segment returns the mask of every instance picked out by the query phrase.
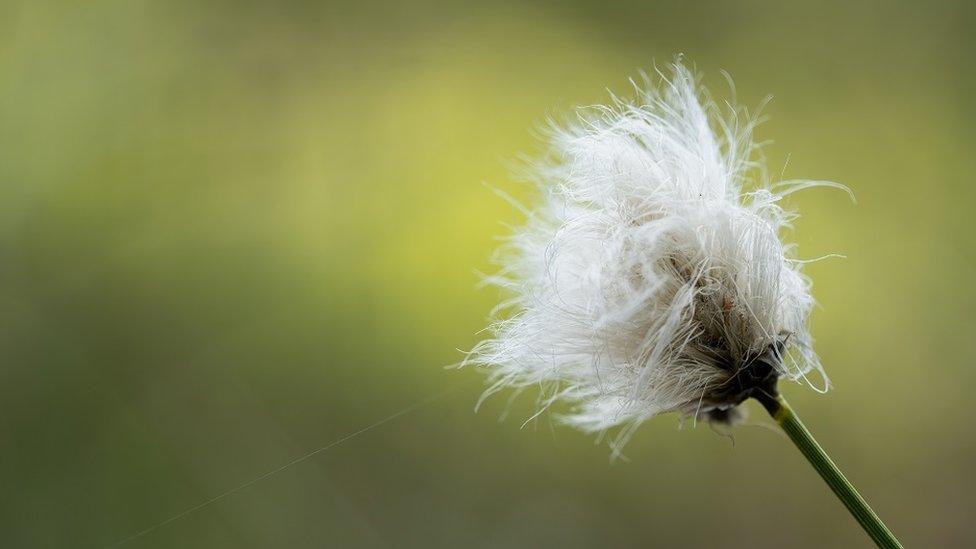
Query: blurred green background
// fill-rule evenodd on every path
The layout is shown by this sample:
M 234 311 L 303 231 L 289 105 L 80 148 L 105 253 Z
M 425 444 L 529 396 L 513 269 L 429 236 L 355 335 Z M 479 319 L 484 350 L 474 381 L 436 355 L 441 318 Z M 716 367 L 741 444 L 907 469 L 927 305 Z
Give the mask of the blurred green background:
M 771 173 L 842 181 L 857 191 L 858 205 L 827 189 L 791 196 L 803 215 L 794 234 L 804 258 L 839 252 L 849 257 L 809 265 L 819 303 L 813 333 L 836 390 L 822 396 L 795 384 L 784 390 L 831 453 L 908 547 L 967 547 L 974 543 L 976 432 L 970 419 L 976 372 L 973 205 L 976 14 L 971 3 L 725 2 L 317 3 L 126 0 L 81 2 L 2 2 L 0 9 L 0 539 L 6 547 L 97 547 L 112 544 L 451 386 L 452 393 L 138 538 L 130 547 L 862 547 L 870 542 L 787 440 L 770 430 L 759 409 L 729 438 L 666 416 L 643 425 L 625 451 L 630 462 L 610 462 L 607 445 L 542 418 L 519 429 L 534 408 L 531 395 L 518 400 L 503 422 L 504 395 L 472 412 L 482 386 L 477 371 L 444 369 L 475 343 L 498 293 L 475 287 L 493 248 L 519 214 L 482 185 L 484 180 L 524 199 L 532 196 L 509 176 L 510 159 L 539 149 L 532 130 L 548 115 L 607 99 L 606 87 L 627 93 L 627 78 L 682 51 L 718 96 L 725 96 L 721 68 L 734 75 L 741 103 L 754 106 L 769 92 L 775 96 L 761 131 Z

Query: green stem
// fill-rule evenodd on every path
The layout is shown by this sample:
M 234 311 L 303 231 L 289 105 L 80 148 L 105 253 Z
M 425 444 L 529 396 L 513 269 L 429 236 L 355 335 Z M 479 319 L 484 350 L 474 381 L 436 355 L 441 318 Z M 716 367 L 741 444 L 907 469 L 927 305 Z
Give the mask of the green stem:
M 847 479 L 815 439 L 781 395 L 773 397 L 763 395 L 756 397 L 763 405 L 855 518 L 876 544 L 882 549 L 902 549 L 902 545 Z

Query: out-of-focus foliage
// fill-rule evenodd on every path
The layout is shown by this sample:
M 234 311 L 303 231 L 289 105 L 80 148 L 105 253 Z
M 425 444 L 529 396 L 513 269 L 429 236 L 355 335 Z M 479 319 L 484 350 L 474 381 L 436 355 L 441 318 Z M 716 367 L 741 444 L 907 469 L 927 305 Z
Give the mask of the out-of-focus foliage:
M 760 137 L 777 140 L 765 149 L 772 176 L 831 179 L 849 184 L 859 196 L 856 207 L 841 193 L 819 190 L 794 196 L 804 215 L 795 231 L 804 258 L 839 252 L 849 257 L 809 265 L 819 302 L 813 332 L 836 389 L 822 397 L 798 385 L 784 389 L 831 452 L 907 546 L 971 546 L 976 433 L 969 423 L 974 372 L 974 163 L 974 10 L 966 3 L 559 2 L 444 4 L 138 1 L 30 2 L 0 4 L 0 536 L 5 546 L 98 546 L 113 543 L 453 384 L 456 392 L 133 541 L 132 547 L 651 547 L 853 547 L 868 541 L 790 444 L 766 428 L 760 412 L 730 438 L 665 417 L 643 426 L 626 450 L 630 462 L 609 464 L 607 447 L 542 417 L 518 429 L 534 409 L 531 394 L 517 400 L 503 423 L 504 396 L 471 412 L 481 388 L 475 372 L 444 370 L 474 343 L 497 294 L 474 288 L 499 235 L 520 215 L 481 184 L 486 181 L 528 201 L 532 192 L 510 178 L 507 161 L 538 148 L 531 131 L 548 116 L 607 99 L 606 87 L 626 94 L 627 78 L 682 51 L 719 95 L 725 91 L 721 68 L 734 75 L 739 101 L 752 106 L 774 93 Z

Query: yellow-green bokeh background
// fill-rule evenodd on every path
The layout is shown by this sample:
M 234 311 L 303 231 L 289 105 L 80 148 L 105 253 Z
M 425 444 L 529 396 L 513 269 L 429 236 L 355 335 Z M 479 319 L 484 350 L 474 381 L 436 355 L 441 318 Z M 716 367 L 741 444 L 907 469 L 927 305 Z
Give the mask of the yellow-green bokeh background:
M 837 252 L 849 257 L 810 265 L 818 301 L 813 332 L 836 389 L 824 396 L 793 384 L 784 390 L 840 464 L 909 547 L 968 547 L 974 543 L 976 432 L 973 427 L 974 283 L 974 10 L 965 3 L 727 2 L 326 3 L 122 0 L 82 2 L 2 2 L 0 12 L 0 536 L 6 547 L 104 547 L 452 385 L 456 392 L 135 540 L 131 547 L 853 547 L 869 541 L 788 442 L 754 408 L 751 423 L 727 438 L 664 416 L 644 425 L 627 448 L 628 462 L 610 463 L 607 446 L 543 418 L 520 429 L 532 409 L 531 397 L 517 402 L 503 423 L 504 396 L 471 411 L 481 389 L 476 372 L 444 370 L 475 343 L 497 293 L 475 287 L 497 237 L 520 216 L 481 183 L 531 198 L 508 174 L 509 160 L 538 148 L 531 131 L 548 115 L 607 99 L 605 87 L 626 92 L 627 78 L 682 51 L 722 96 L 721 68 L 732 73 L 744 105 L 775 95 L 762 130 L 771 173 L 842 181 L 856 190 L 858 205 L 832 190 L 807 191 L 792 201 L 804 214 L 793 235 L 804 258 Z

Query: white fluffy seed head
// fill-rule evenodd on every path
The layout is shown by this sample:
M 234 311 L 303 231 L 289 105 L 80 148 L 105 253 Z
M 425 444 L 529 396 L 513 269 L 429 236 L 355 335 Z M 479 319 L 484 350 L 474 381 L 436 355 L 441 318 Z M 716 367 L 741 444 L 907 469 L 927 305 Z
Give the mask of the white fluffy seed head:
M 634 100 L 613 99 L 611 106 L 581 108 L 572 124 L 552 124 L 548 155 L 529 170 L 543 197 L 496 255 L 502 270 L 487 279 L 512 295 L 495 312 L 491 338 L 479 343 L 465 361 L 486 367 L 491 383 L 486 395 L 507 387 L 542 386 L 541 409 L 558 400 L 570 403 L 570 413 L 560 416 L 565 422 L 591 432 L 627 424 L 621 435 L 625 439 L 639 423 L 659 413 L 677 411 L 689 416 L 726 420 L 747 394 L 734 390 L 746 366 L 760 358 L 768 363 L 774 378 L 803 379 L 812 369 L 823 375 L 806 323 L 812 306 L 810 285 L 779 235 L 795 216 L 780 206 L 780 198 L 796 190 L 824 182 L 796 181 L 771 184 L 757 159 L 758 147 L 751 134 L 758 119 L 735 107 L 719 108 L 702 90 L 695 75 L 677 61 L 667 76 L 643 77 Z

